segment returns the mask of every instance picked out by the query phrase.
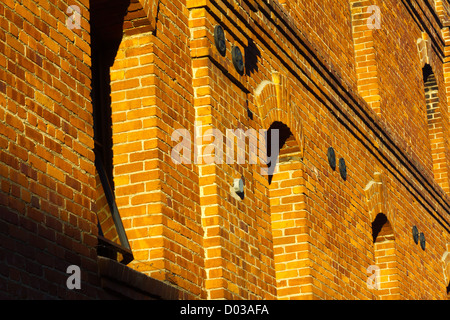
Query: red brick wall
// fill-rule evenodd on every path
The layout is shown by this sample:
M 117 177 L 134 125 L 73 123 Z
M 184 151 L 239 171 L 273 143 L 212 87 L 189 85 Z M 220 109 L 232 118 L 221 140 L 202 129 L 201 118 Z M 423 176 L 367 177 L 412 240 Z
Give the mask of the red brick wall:
M 119 9 L 129 4 L 118 1 L 108 7 L 105 44 L 117 42 L 117 47 L 112 47 L 110 79 L 105 85 L 111 100 L 112 157 L 115 198 L 134 258 L 129 267 L 177 288 L 178 298 L 215 299 L 448 299 L 448 245 L 450 241 L 448 170 L 448 112 L 447 83 L 448 27 L 441 28 L 447 12 L 440 2 L 435 16 L 423 1 L 374 1 L 381 11 L 381 29 L 365 30 L 367 1 L 206 1 L 132 0 L 127 13 Z M 6 280 L 6 287 L 0 287 L 2 297 L 108 298 L 103 288 L 112 285 L 99 275 L 97 213 L 105 232 L 112 222 L 102 210 L 106 205 L 95 171 L 91 57 L 91 44 L 89 8 L 102 5 L 101 1 L 5 1 L 0 6 L 0 193 L 1 281 Z M 209 140 L 194 135 L 215 128 L 224 134 L 224 147 L 226 130 L 270 129 L 273 124 L 289 128 L 291 135 L 280 152 L 278 168 L 271 179 L 262 170 L 264 163 L 249 163 L 249 138 L 245 145 L 245 163 L 207 163 L 194 160 L 195 145 L 205 155 L 212 150 Z M 438 148 L 430 140 L 426 92 L 422 77 L 423 61 L 431 65 L 437 81 L 441 122 Z M 191 163 L 176 164 L 170 156 L 179 142 L 172 139 L 175 129 L 185 129 L 191 136 Z M 82 270 L 82 290 L 68 291 L 65 285 L 67 265 L 78 264 Z M 81 29 L 70 30 L 66 24 L 68 4 L 81 7 Z M 214 44 L 214 27 L 219 24 L 224 28 L 227 50 L 223 57 Z M 233 68 L 231 49 L 237 45 L 244 55 L 245 69 L 242 75 Z M 383 213 L 389 222 L 374 242 L 372 223 Z M 380 267 L 379 290 L 368 286 L 369 266 Z M 333 170 L 326 153 L 333 146 L 337 161 L 345 159 L 347 177 L 339 165 Z M 413 225 L 426 237 L 425 251 L 412 238 Z M 244 195 L 241 199 L 232 189 L 234 178 L 244 180 Z
M 371 1 L 364 1 L 356 0 L 350 2 L 350 7 L 352 14 L 352 28 L 354 45 L 355 67 L 357 78 L 358 91 L 363 98 L 378 115 L 381 115 L 381 98 L 379 92 L 379 83 L 378 70 L 374 45 L 374 32 L 377 32 L 377 28 L 381 26 L 381 8 L 379 13 L 375 7 L 370 7 L 374 5 Z
M 258 170 L 258 166 L 249 164 L 249 139 L 245 141 L 245 164 L 241 165 L 237 164 L 237 153 L 231 163 L 226 161 L 224 144 L 219 144 L 224 153 L 223 164 L 208 163 L 206 159 L 199 160 L 199 171 L 200 201 L 204 233 L 203 242 L 205 253 L 205 266 L 206 274 L 205 287 L 208 298 L 215 299 L 273 299 L 275 295 L 275 276 L 273 266 L 273 249 L 271 245 L 270 220 L 266 195 L 268 190 L 253 176 L 253 172 Z M 232 29 L 237 33 L 234 38 L 230 38 L 231 31 L 226 29 L 227 52 L 223 58 L 213 47 L 214 40 L 212 31 L 216 23 L 214 16 L 218 14 L 222 19 L 234 19 L 216 11 L 212 14 L 204 8 L 196 8 L 198 3 L 190 2 L 191 49 L 192 59 L 195 113 L 199 133 L 206 133 L 208 129 L 218 129 L 224 136 L 225 141 L 227 129 L 233 130 L 240 129 L 244 132 L 255 127 L 247 112 L 247 94 L 245 88 L 245 76 L 241 76 L 233 67 L 230 61 L 232 44 L 239 46 L 243 53 L 247 41 L 238 29 Z M 243 201 L 231 189 L 234 180 L 242 177 L 245 182 Z M 197 140 L 202 155 L 209 155 L 208 146 L 210 142 L 205 138 Z M 230 72 L 224 77 L 224 68 Z
M 333 68 L 341 79 L 354 89 L 356 89 L 356 69 L 357 61 L 354 56 L 354 50 L 352 32 L 354 25 L 352 21 L 350 7 L 348 1 L 331 1 L 327 2 L 319 1 L 283 0 L 279 1 L 290 16 L 291 16 L 297 27 L 313 46 L 314 50 L 321 52 L 322 59 L 333 65 Z
M 313 276 L 310 267 L 313 262 L 309 256 L 311 242 L 306 208 L 307 198 L 304 193 L 307 182 L 303 175 L 304 165 L 301 160 L 296 141 L 292 136 L 280 150 L 280 163 L 277 171 L 274 175 L 270 185 L 270 207 L 272 227 L 275 266 L 277 282 L 277 297 L 281 299 L 310 299 L 314 297 L 311 282 Z
M 379 61 L 378 68 L 380 83 L 380 94 L 382 103 L 381 108 L 381 117 L 406 144 L 406 151 L 412 154 L 424 167 L 431 174 L 432 164 L 429 140 L 427 134 L 427 121 L 422 80 L 421 66 L 417 47 L 417 39 L 422 38 L 421 31 L 412 18 L 400 3 L 393 1 L 390 3 L 386 3 L 386 7 L 382 7 L 382 30 L 392 30 L 392 32 L 374 32 L 374 47 Z M 405 25 L 413 25 L 413 30 L 406 31 L 406 29 L 397 26 L 398 20 L 405 20 Z M 436 66 L 437 70 L 442 70 L 442 66 Z M 436 77 L 440 77 L 441 71 L 439 72 Z M 400 56 L 400 52 L 406 53 Z M 397 107 L 392 109 L 393 104 Z M 411 67 L 403 67 L 408 65 Z

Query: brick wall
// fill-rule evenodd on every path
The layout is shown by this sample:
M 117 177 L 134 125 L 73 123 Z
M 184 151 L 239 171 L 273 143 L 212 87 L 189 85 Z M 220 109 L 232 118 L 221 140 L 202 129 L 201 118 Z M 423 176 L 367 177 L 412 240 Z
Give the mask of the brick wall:
M 260 198 L 268 192 L 261 182 L 253 178 L 253 171 L 257 170 L 257 166 L 249 163 L 249 140 L 247 136 L 244 149 L 245 162 L 242 166 L 237 164 L 238 158 L 237 149 L 232 162 L 226 161 L 224 144 L 220 142 L 214 153 L 217 158 L 220 151 L 224 152 L 223 164 L 212 163 L 204 157 L 198 160 L 201 214 L 202 212 L 203 242 L 205 253 L 205 268 L 206 272 L 205 287 L 209 299 L 273 299 L 275 295 L 275 281 L 273 265 L 273 250 L 271 246 L 270 219 L 268 212 L 267 198 Z M 240 129 L 244 132 L 255 127 L 248 115 L 247 104 L 246 76 L 238 73 L 230 62 L 232 46 L 237 45 L 243 53 L 247 43 L 244 34 L 230 24 L 225 29 L 227 50 L 224 56 L 214 50 L 214 27 L 217 22 L 215 15 L 228 21 L 234 17 L 225 15 L 216 9 L 212 13 L 197 2 L 189 2 L 190 6 L 191 47 L 193 74 L 194 102 L 198 136 L 198 154 L 208 156 L 211 152 L 209 145 L 211 140 L 207 138 L 209 129 L 216 129 L 224 135 L 223 141 L 228 138 L 234 143 L 234 136 L 227 136 L 226 130 Z M 233 179 L 244 179 L 244 197 L 241 201 L 231 190 Z M 224 70 L 228 70 L 229 74 L 224 77 Z
M 65 272 L 68 265 L 79 264 L 86 272 L 83 281 L 89 286 L 88 279 L 95 271 L 96 254 L 95 250 L 96 218 L 90 207 L 95 191 L 93 143 L 92 136 L 92 106 L 90 100 L 90 50 L 88 1 L 73 1 L 82 11 L 81 28 L 73 32 L 67 28 L 65 11 L 69 4 L 66 0 L 56 3 L 48 1 L 7 1 L 0 3 L 1 88 L 1 173 L 2 260 L 2 276 L 9 279 L 4 290 L 14 297 L 27 298 L 63 297 L 65 293 Z
M 97 199 L 97 186 L 94 162 L 94 148 L 91 94 L 89 1 L 38 1 L 12 1 L 0 3 L 1 93 L 0 97 L 1 183 L 0 201 L 1 233 L 1 297 L 26 299 L 114 297 L 102 291 L 97 266 L 97 207 L 101 218 L 102 199 Z M 69 276 L 66 272 L 69 265 L 78 265 L 81 270 L 81 290 L 67 290 L 66 281 Z M 66 13 L 69 5 L 76 5 L 80 10 L 80 28 L 70 29 L 65 21 L 71 16 Z
M 62 1 L 4 0 L 0 6 L 0 272 L 0 296 L 27 298 L 93 298 L 112 297 L 203 299 L 448 299 L 450 225 L 448 121 L 448 41 L 447 8 L 438 0 L 435 7 L 422 1 L 247 1 L 92 0 Z M 247 136 L 244 140 L 244 163 L 233 161 L 208 162 L 208 154 L 217 160 L 228 141 L 235 141 L 226 130 L 255 134 L 268 129 L 282 129 L 277 169 L 270 176 L 262 159 L 251 164 L 251 140 L 263 143 L 261 136 Z M 99 232 L 117 243 L 120 230 L 114 222 L 95 160 L 103 160 L 134 259 L 127 267 L 101 257 Z M 66 290 L 67 265 L 79 265 L 82 271 L 82 290 Z M 80 28 L 70 29 L 66 23 L 69 4 L 81 8 Z M 183 164 L 174 162 L 172 156 L 182 138 L 173 134 L 175 129 L 183 129 L 185 151 Z M 369 5 L 377 5 L 381 14 L 380 28 L 370 29 L 367 24 Z M 218 24 L 224 29 L 226 49 L 223 54 L 217 50 L 213 32 Z M 245 69 L 240 73 L 232 63 L 232 52 L 236 46 L 242 52 Z M 368 286 L 371 265 L 380 269 L 376 288 Z M 427 241 L 424 249 L 412 239 L 414 225 Z M 233 189 L 234 179 L 243 179 L 245 192 L 240 197 Z M 168 292 L 159 295 L 146 290 L 154 281 Z M 429 64 L 435 77 L 423 80 L 423 67 Z M 334 148 L 336 166 L 332 166 L 328 150 Z M 141 283 L 131 290 L 127 277 Z
M 280 150 L 280 159 L 279 166 L 270 185 L 270 202 L 275 266 L 277 281 L 277 296 L 281 299 L 293 299 L 298 298 L 303 299 L 314 298 L 311 285 L 312 274 L 310 266 L 313 261 L 309 258 L 310 242 L 308 228 L 307 213 L 304 209 L 306 205 L 306 197 L 304 193 L 307 184 L 303 176 L 304 165 L 300 160 L 298 145 L 292 135 Z
M 312 50 L 317 50 L 325 61 L 332 65 L 339 78 L 354 90 L 356 89 L 357 60 L 354 56 L 354 51 L 352 31 L 355 26 L 351 18 L 351 12 L 349 6 L 348 1 L 330 1 L 325 3 L 318 1 L 284 0 L 278 2 L 283 5 L 285 10 L 291 17 L 300 33 L 312 44 Z
M 429 137 L 433 162 L 433 171 L 436 182 L 446 191 L 448 190 L 448 175 L 449 171 L 448 162 L 448 139 L 444 138 L 448 136 L 447 126 L 448 120 L 446 119 L 445 104 L 442 108 L 440 101 L 439 88 L 434 73 L 431 73 L 426 80 L 424 84 L 427 110 L 427 120 Z

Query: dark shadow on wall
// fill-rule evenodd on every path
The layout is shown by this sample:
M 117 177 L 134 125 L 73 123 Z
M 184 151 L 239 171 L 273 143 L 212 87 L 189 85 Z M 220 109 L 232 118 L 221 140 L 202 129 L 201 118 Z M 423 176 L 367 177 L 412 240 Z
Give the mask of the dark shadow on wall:
M 258 72 L 258 58 L 262 57 L 261 56 L 261 53 L 252 39 L 248 39 L 248 46 L 244 49 L 245 61 L 245 72 L 247 76 L 251 76 L 253 74 Z
M 276 166 L 276 162 L 280 153 L 280 151 L 283 147 L 286 141 L 292 134 L 288 126 L 281 122 L 276 121 L 272 123 L 272 124 L 267 131 L 266 146 L 267 154 L 267 158 L 270 162 L 268 164 L 269 168 L 268 173 L 268 180 L 269 184 L 271 184 Z M 278 146 L 277 150 L 272 150 L 272 139 L 278 139 Z
M 377 215 L 375 219 L 372 223 L 372 228 L 373 242 L 375 243 L 377 239 L 378 235 L 382 229 L 388 221 L 387 217 L 383 214 L 381 213 Z
M 130 0 L 90 0 L 90 7 L 91 39 L 92 75 L 92 84 L 91 97 L 93 106 L 94 128 L 95 152 L 97 158 L 102 162 L 108 179 L 112 188 L 114 191 L 113 168 L 112 135 L 110 68 L 113 64 L 119 47 L 122 40 L 124 19 L 130 4 Z
M 124 22 L 131 0 L 90 0 L 91 47 L 91 71 L 92 75 L 91 90 L 91 98 L 93 109 L 94 148 L 97 186 L 97 198 L 95 204 L 99 229 L 97 255 L 107 257 L 126 264 L 134 259 L 128 240 L 115 200 L 113 172 L 113 155 L 111 93 L 111 86 L 110 69 L 113 65 L 123 37 Z

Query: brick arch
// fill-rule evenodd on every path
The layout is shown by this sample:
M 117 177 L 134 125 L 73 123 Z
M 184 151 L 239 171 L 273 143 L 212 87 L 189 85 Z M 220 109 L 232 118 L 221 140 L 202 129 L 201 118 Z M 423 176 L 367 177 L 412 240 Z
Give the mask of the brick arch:
M 383 300 L 399 299 L 399 288 L 397 258 L 395 238 L 394 232 L 390 221 L 384 213 L 378 213 L 372 223 L 373 246 L 374 254 L 374 262 L 378 270 L 378 276 L 375 287 L 370 289 L 376 289 L 375 293 L 378 299 Z
M 314 271 L 311 267 L 314 263 L 308 253 L 310 234 L 305 218 L 308 214 L 305 191 L 306 181 L 304 174 L 304 165 L 302 161 L 304 150 L 304 140 L 303 127 L 301 121 L 292 116 L 298 108 L 294 101 L 292 101 L 287 78 L 277 72 L 273 72 L 271 81 L 267 80 L 261 82 L 255 91 L 255 100 L 259 117 L 263 128 L 281 130 L 280 137 L 279 151 L 277 155 L 277 169 L 269 179 L 269 187 L 270 209 L 276 277 L 277 299 L 307 299 L 318 298 L 313 289 L 312 284 Z
M 429 144 L 433 166 L 433 174 L 436 181 L 445 191 L 449 191 L 449 171 L 450 169 L 448 165 L 448 148 L 446 145 L 446 136 L 448 131 L 445 124 L 448 115 L 446 111 L 446 104 L 440 99 L 439 86 L 439 77 L 436 71 L 436 67 L 432 64 L 433 59 L 427 57 L 427 62 L 423 67 L 423 80 L 427 122 Z
M 395 213 L 391 210 L 389 205 L 386 184 L 384 180 L 383 174 L 379 172 L 375 172 L 374 179 L 369 182 L 364 189 L 368 206 L 370 221 L 374 221 L 378 214 L 383 213 L 387 218 L 394 229 L 395 221 Z
M 279 72 L 273 71 L 271 80 L 265 80 L 260 83 L 254 92 L 255 102 L 257 108 L 257 112 L 264 128 L 269 128 L 274 122 L 282 122 L 288 126 L 299 145 L 300 151 L 300 157 L 303 157 L 304 151 L 304 137 L 303 126 L 300 120 L 291 115 L 294 114 L 293 109 L 297 109 L 297 105 L 291 98 L 291 94 L 289 88 L 289 83 L 287 78 Z
M 388 193 L 388 189 L 383 174 L 379 172 L 375 172 L 374 179 L 369 182 L 364 189 L 368 206 L 368 212 L 372 227 L 374 258 L 374 263 L 378 270 L 377 285 L 370 289 L 374 289 L 374 293 L 378 299 L 384 300 L 399 299 L 399 289 L 397 259 L 395 237 L 395 215 L 389 204 Z
M 420 63 L 422 68 L 427 64 L 433 65 L 432 64 L 432 52 L 431 41 L 427 33 L 423 32 L 421 38 L 417 39 L 416 43 L 419 54 Z

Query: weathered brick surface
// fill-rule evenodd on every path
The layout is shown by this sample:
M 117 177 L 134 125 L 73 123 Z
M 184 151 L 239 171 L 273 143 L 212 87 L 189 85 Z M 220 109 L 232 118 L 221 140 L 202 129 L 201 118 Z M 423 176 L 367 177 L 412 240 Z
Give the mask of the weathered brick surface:
M 450 209 L 449 186 L 450 149 L 449 140 L 449 9 L 445 1 L 350 0 L 346 1 L 147 0 L 115 1 L 107 5 L 101 0 L 50 1 L 4 0 L 0 5 L 0 298 L 91 298 L 114 297 L 128 275 L 138 282 L 139 274 L 117 266 L 120 282 L 110 282 L 115 276 L 104 268 L 115 265 L 97 256 L 98 221 L 106 238 L 117 241 L 117 236 L 94 162 L 95 89 L 91 82 L 97 71 L 92 66 L 93 47 L 99 50 L 98 35 L 104 35 L 110 70 L 103 86 L 111 111 L 113 183 L 116 203 L 135 259 L 128 266 L 178 289 L 166 291 L 182 299 L 447 299 L 449 282 Z M 263 143 L 259 137 L 247 136 L 243 151 L 244 163 L 224 161 L 211 163 L 195 154 L 220 156 L 220 149 L 213 147 L 211 134 L 222 132 L 221 150 L 225 153 L 226 129 L 258 132 L 271 127 L 285 130 L 283 139 L 275 172 L 269 178 L 260 159 L 252 164 L 250 139 Z M 171 155 L 179 143 L 172 134 L 178 128 L 191 135 L 191 154 L 183 154 L 191 163 L 175 163 Z M 82 268 L 82 290 L 66 289 L 66 268 L 73 263 Z M 69 29 L 66 23 L 68 5 L 78 5 L 81 10 L 81 28 Z M 225 32 L 226 52 L 222 56 L 215 46 L 214 27 L 221 24 Z M 240 47 L 246 65 L 243 73 L 237 72 L 232 63 L 232 46 Z M 98 24 L 99 30 L 91 30 L 91 15 L 103 7 L 109 24 Z M 379 6 L 381 18 L 379 28 L 368 28 L 371 5 Z M 370 265 L 379 268 L 378 287 L 368 286 Z M 426 237 L 425 251 L 412 238 L 413 225 Z M 234 178 L 244 180 L 244 197 L 239 197 L 232 189 Z M 335 150 L 337 166 L 332 169 L 326 154 L 331 146 Z M 131 297 L 145 297 L 141 293 L 128 288 L 123 292 Z M 343 177 L 339 159 L 345 160 L 347 176 Z M 423 69 L 431 72 L 425 80 Z

